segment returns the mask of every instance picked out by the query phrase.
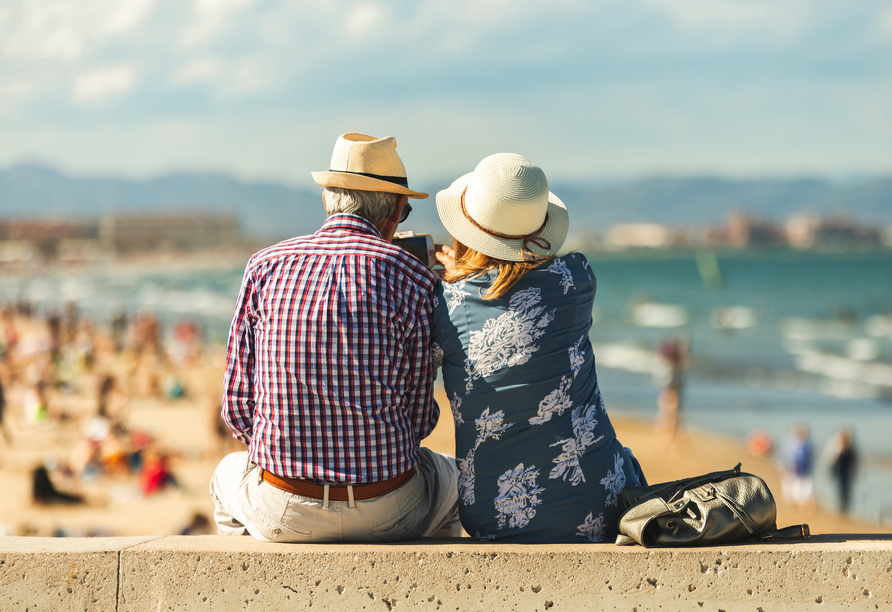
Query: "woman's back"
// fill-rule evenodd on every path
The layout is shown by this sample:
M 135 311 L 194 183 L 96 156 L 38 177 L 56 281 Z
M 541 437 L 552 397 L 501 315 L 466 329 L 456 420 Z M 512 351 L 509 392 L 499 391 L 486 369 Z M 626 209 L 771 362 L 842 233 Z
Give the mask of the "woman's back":
M 463 527 L 475 538 L 533 542 L 595 542 L 614 538 L 622 487 L 637 484 L 640 471 L 615 436 L 598 389 L 593 352 L 588 338 L 596 281 L 583 255 L 574 254 L 551 260 L 528 272 L 500 298 L 485 301 L 482 297 L 495 278 L 495 272 L 453 283 L 442 283 L 435 298 L 433 334 L 435 361 L 442 361 L 445 384 L 456 423 L 456 453 L 459 466 L 459 503 Z

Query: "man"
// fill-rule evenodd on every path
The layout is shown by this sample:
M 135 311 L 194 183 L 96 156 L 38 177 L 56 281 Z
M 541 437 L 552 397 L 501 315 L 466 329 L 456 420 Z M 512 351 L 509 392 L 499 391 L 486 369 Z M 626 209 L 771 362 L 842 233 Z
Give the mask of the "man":
M 221 461 L 210 482 L 219 534 L 253 536 L 258 540 L 286 542 L 385 541 L 460 534 L 457 511 L 457 470 L 454 459 L 419 447 L 419 442 L 431 432 L 440 414 L 431 392 L 430 321 L 435 275 L 409 254 L 390 243 L 397 228 L 411 210 L 407 198 L 428 198 L 428 194 L 410 190 L 394 139 L 348 133 L 337 139 L 329 171 L 313 173 L 314 180 L 325 188 L 322 196 L 328 219 L 316 234 L 288 240 L 256 253 L 248 262 L 230 332 L 222 415 L 235 437 L 248 445 L 248 451 L 230 454 Z

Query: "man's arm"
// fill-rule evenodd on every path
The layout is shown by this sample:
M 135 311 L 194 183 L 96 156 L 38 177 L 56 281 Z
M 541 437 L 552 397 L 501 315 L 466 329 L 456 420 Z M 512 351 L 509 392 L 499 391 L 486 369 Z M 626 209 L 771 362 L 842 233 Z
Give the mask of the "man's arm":
M 255 362 L 253 322 L 256 317 L 256 307 L 251 262 L 248 262 L 230 330 L 227 351 L 227 365 L 224 377 L 224 392 L 222 406 L 222 417 L 237 439 L 248 445 L 252 435 L 254 410 L 253 379 Z

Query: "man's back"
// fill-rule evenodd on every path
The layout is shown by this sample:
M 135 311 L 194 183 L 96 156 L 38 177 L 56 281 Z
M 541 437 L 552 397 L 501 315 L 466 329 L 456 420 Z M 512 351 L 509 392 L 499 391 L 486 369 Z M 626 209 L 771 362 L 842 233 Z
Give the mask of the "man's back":
M 382 239 L 370 222 L 354 215 L 334 214 L 315 235 L 292 239 L 260 251 L 249 262 L 231 332 L 224 413 L 230 427 L 250 440 L 250 460 L 277 475 L 343 483 L 357 483 L 390 479 L 417 463 L 417 443 L 431 432 L 439 414 L 432 400 L 430 360 L 428 353 L 434 275 L 412 256 Z
M 252 536 L 261 541 L 376 542 L 460 534 L 457 505 L 457 470 L 454 458 L 418 446 L 436 424 L 439 412 L 432 395 L 430 324 L 435 276 L 419 261 L 390 243 L 396 230 L 412 210 L 407 198 L 426 199 L 428 194 L 409 189 L 404 166 L 396 152 L 396 140 L 349 132 L 338 138 L 328 171 L 313 173 L 314 180 L 325 188 L 321 197 L 329 219 L 315 235 L 288 240 L 258 252 L 247 265 L 230 333 L 222 415 L 236 437 L 248 445 L 248 451 L 229 454 L 219 462 L 209 484 L 219 534 Z

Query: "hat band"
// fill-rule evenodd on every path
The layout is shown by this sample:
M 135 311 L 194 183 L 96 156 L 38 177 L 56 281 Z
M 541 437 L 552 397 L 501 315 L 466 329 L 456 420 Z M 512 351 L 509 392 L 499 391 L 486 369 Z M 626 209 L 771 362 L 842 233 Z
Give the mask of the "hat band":
M 396 184 L 406 188 L 408 188 L 408 184 L 407 177 L 389 176 L 372 174 L 370 173 L 356 172 L 344 170 L 329 169 L 330 172 L 346 173 L 364 176 Z
M 466 209 L 465 200 L 466 186 L 461 195 L 460 203 L 461 207 L 461 211 L 465 218 L 476 228 L 487 234 L 500 238 L 510 240 L 522 240 L 523 243 L 520 251 L 525 260 L 534 260 L 538 256 L 528 247 L 531 243 L 539 248 L 547 251 L 551 249 L 551 245 L 548 240 L 539 236 L 546 228 L 548 221 L 548 212 L 546 211 L 545 219 L 542 224 L 535 232 L 524 235 L 509 235 L 490 230 L 477 223 L 469 214 Z

